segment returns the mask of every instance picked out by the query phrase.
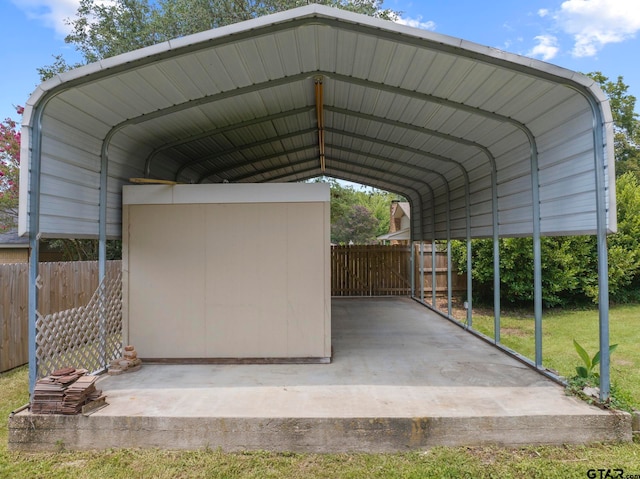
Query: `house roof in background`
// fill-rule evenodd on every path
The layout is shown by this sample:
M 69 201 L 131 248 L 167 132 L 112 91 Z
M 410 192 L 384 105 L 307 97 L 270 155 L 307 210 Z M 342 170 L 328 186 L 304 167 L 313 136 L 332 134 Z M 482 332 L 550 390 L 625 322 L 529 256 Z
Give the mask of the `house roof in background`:
M 378 240 L 410 240 L 410 228 L 406 228 L 396 231 L 381 235 L 376 238 Z
M 410 203 L 408 202 L 396 202 L 397 207 L 394 210 L 394 217 L 400 217 L 404 215 L 405 216 L 409 218 L 411 217 L 410 212 Z
M 17 228 L 0 234 L 0 248 L 29 248 L 29 242 L 28 238 L 18 236 Z

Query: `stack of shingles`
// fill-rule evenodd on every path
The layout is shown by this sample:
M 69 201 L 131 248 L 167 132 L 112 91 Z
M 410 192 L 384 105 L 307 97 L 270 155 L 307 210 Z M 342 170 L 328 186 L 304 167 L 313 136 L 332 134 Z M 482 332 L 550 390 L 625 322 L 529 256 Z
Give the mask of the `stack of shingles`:
M 48 376 L 37 381 L 34 389 L 32 402 L 31 405 L 31 412 L 39 414 L 54 414 L 62 408 L 63 403 L 65 386 L 61 383 Z
M 55 371 L 50 375 L 37 381 L 34 390 L 31 411 L 37 414 L 78 414 L 84 405 L 99 398 L 102 393 L 95 386 L 96 376 L 86 376 L 87 371 L 83 369 L 77 369 L 69 367 Z
M 89 402 L 98 399 L 101 395 L 101 391 L 96 389 L 95 384 L 97 377 L 95 376 L 81 376 L 76 381 L 69 385 L 65 391 L 65 395 L 63 401 L 63 406 L 61 410 L 61 414 L 77 414 L 81 412 L 83 406 Z

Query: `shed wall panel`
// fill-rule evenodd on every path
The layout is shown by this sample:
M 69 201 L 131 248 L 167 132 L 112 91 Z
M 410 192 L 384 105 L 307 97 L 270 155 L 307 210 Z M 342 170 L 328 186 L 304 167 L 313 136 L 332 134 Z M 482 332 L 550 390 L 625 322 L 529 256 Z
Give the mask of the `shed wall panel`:
M 128 341 L 134 344 L 142 358 L 327 358 L 331 356 L 330 336 L 329 219 L 328 185 L 284 185 L 194 185 L 129 187 L 124 188 L 125 230 L 124 239 L 125 309 Z M 242 202 L 233 189 L 262 202 Z M 285 191 L 294 201 L 283 201 Z
M 201 220 L 204 213 L 204 205 L 133 205 L 129 207 L 128 241 L 129 327 L 129 339 L 142 357 L 204 357 L 206 353 L 206 328 L 203 320 L 205 308 L 205 265 L 202 255 L 205 243 L 204 225 Z

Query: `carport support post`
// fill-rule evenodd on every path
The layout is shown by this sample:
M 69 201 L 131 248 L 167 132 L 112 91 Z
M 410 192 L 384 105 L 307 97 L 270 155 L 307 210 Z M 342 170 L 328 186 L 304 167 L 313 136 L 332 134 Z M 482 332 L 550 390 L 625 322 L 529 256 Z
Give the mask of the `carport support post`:
M 609 316 L 609 292 L 608 269 L 606 193 L 604 168 L 606 164 L 604 153 L 605 126 L 601 110 L 590 95 L 586 95 L 593 111 L 593 123 L 595 176 L 596 196 L 596 221 L 597 237 L 599 304 L 599 330 L 600 362 L 600 400 L 605 401 L 609 399 L 610 391 Z M 614 174 L 610 170 L 609 175 Z
M 106 263 L 106 247 L 107 227 L 106 223 L 107 209 L 108 158 L 107 149 L 108 139 L 103 144 L 101 156 L 100 182 L 99 199 L 99 227 L 98 234 L 99 238 L 98 253 L 98 283 L 100 302 L 99 331 L 100 337 L 100 360 L 102 368 L 107 368 L 107 353 L 106 322 L 105 291 Z
M 606 233 L 606 219 L 600 222 L 600 215 L 605 216 L 604 211 L 604 206 L 598 205 L 598 226 L 597 241 L 598 263 L 599 303 L 599 339 L 601 356 L 600 369 L 600 400 L 605 401 L 609 398 L 610 392 L 610 365 L 609 342 L 609 310 L 608 257 Z
M 495 344 L 500 344 L 500 312 L 501 308 L 500 299 L 500 262 L 498 209 L 497 186 L 497 175 L 494 168 L 492 174 L 492 224 L 493 246 L 493 260 L 494 282 L 494 340 Z
M 436 240 L 432 238 L 432 251 L 431 255 L 432 269 L 432 307 L 437 310 L 437 272 L 436 267 L 437 263 L 436 246 Z
M 32 134 L 32 150 L 29 181 L 29 241 L 30 245 L 29 264 L 28 309 L 28 338 L 29 344 L 28 348 L 29 360 L 29 389 L 32 396 L 38 374 L 37 353 L 36 349 L 37 331 L 36 324 L 38 316 L 39 284 L 39 241 L 40 237 L 39 228 L 40 211 L 41 135 L 41 119 L 44 106 L 41 106 L 36 114 Z
M 466 247 L 467 279 L 467 292 L 466 313 L 466 317 L 467 327 L 472 328 L 472 242 L 470 237 L 468 235 L 466 243 L 467 249 Z
M 412 239 L 410 242 L 410 265 L 411 275 L 410 273 L 411 281 L 411 297 L 415 298 L 416 297 L 415 290 L 415 260 L 414 255 L 415 257 L 414 243 Z
M 424 301 L 424 241 L 421 240 L 420 243 L 420 298 L 423 303 Z
M 39 272 L 40 211 L 41 203 L 40 199 L 41 181 L 42 122 L 43 113 L 48 100 L 38 105 L 34 114 L 30 138 L 31 156 L 29 175 L 29 200 L 28 211 L 30 252 L 29 257 L 28 322 L 28 338 L 29 344 L 28 348 L 29 360 L 29 389 L 32 396 L 36 384 L 38 373 L 37 350 L 37 325 L 40 281 Z
M 539 190 L 538 161 L 537 149 L 534 142 L 531 143 L 531 171 L 532 193 L 533 233 L 534 288 L 534 306 L 535 328 L 535 364 L 537 368 L 542 368 L 542 288 L 541 245 L 540 209 Z
M 449 237 L 447 240 L 447 304 L 448 316 L 451 317 L 452 315 L 452 283 L 451 285 L 452 277 L 452 262 L 451 245 L 451 241 Z
M 36 341 L 37 331 L 36 327 L 37 317 L 37 308 L 39 295 L 38 286 L 38 272 L 39 242 L 36 231 L 30 229 L 29 238 L 30 243 L 29 262 L 28 310 L 28 336 L 29 344 L 28 348 L 29 360 L 29 386 L 30 394 L 33 393 L 37 377 L 37 368 Z M 31 205 L 33 205 L 34 195 L 30 195 L 30 199 Z M 33 207 L 30 212 L 33 217 L 34 213 Z

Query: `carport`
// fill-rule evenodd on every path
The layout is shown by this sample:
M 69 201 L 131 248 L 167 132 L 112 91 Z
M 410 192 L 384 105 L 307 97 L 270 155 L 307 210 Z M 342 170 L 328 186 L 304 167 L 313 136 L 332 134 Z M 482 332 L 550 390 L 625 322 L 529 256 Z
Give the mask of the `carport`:
M 120 279 L 106 277 L 106 240 L 122 237 L 122 188 L 132 177 L 142 177 L 186 183 L 252 183 L 297 182 L 323 175 L 361 183 L 401 194 L 411 203 L 411 236 L 412 242 L 466 240 L 471 263 L 470 239 L 488 237 L 494 240 L 495 344 L 500 345 L 498 238 L 513 236 L 533 236 L 536 354 L 530 365 L 542 371 L 542 324 L 541 235 L 593 234 L 598 236 L 601 369 L 602 399 L 609 395 L 607 233 L 616 231 L 612 119 L 607 100 L 593 80 L 572 71 L 450 37 L 318 5 L 308 6 L 181 38 L 62 73 L 39 86 L 25 106 L 21 176 L 20 233 L 29 235 L 31 246 L 29 312 L 31 387 L 52 354 L 42 349 L 43 319 L 38 312 L 38 239 L 45 237 L 97 238 L 100 242 L 100 286 L 93 309 L 68 320 L 79 329 L 93 321 L 100 332 L 99 346 L 92 354 L 99 370 L 120 350 L 109 333 L 119 328 Z M 467 326 L 473 328 L 471 278 L 469 274 Z M 435 307 L 435 296 L 430 303 L 420 296 L 421 303 Z

